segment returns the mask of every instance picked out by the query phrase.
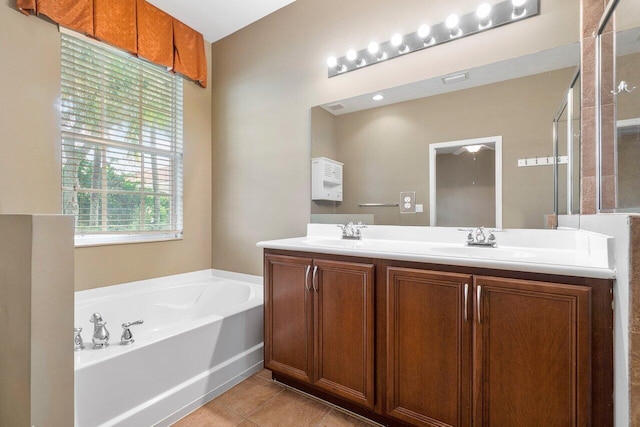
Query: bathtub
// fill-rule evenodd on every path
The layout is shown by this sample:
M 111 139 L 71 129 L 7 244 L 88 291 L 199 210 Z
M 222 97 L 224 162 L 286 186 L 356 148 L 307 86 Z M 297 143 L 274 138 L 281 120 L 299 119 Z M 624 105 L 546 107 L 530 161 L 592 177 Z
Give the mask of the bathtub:
M 213 270 L 196 272 L 78 292 L 75 296 L 75 327 L 81 327 L 86 349 L 75 352 L 75 427 L 114 426 L 168 426 L 259 370 L 263 364 L 263 299 L 262 278 Z M 93 325 L 88 321 L 94 312 L 100 312 L 111 335 L 110 345 L 103 349 L 94 349 L 91 340 Z M 145 323 L 131 327 L 135 343 L 126 346 L 120 345 L 121 323 L 143 319 Z

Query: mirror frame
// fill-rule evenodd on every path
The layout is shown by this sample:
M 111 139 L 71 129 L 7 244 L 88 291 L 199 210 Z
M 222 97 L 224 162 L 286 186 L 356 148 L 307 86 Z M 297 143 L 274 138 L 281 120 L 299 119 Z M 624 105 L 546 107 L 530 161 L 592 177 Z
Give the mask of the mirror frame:
M 502 136 L 487 137 L 429 144 L 429 194 L 430 226 L 437 226 L 436 183 L 436 163 L 437 149 L 458 147 L 462 147 L 470 145 L 493 144 L 495 148 L 494 152 L 495 164 L 494 170 L 495 170 L 494 178 L 495 186 L 495 229 L 501 229 L 502 227 L 502 162 Z

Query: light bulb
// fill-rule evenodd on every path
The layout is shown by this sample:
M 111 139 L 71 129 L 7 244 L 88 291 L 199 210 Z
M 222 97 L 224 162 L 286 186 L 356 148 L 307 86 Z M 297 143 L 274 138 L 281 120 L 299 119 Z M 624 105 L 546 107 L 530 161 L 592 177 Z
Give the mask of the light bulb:
M 482 147 L 482 145 L 470 145 L 463 147 L 470 153 L 477 153 Z
M 391 39 L 391 44 L 396 47 L 400 47 L 401 46 L 403 41 L 403 36 L 399 33 L 397 33 L 393 35 Z
M 330 56 L 327 60 L 327 66 L 330 68 L 335 68 L 337 65 L 337 61 L 336 57 L 332 56 Z
M 424 24 L 419 27 L 417 31 L 418 36 L 422 39 L 426 39 L 430 38 L 430 33 L 431 29 L 429 25 Z
M 460 36 L 462 32 L 461 31 L 459 27 L 459 16 L 455 14 L 450 14 L 445 21 L 446 28 L 447 27 L 448 28 L 450 33 L 450 37 L 452 38 Z
M 491 12 L 491 5 L 488 3 L 483 3 L 476 9 L 476 14 L 479 20 L 479 28 L 482 29 L 489 27 L 493 23 L 490 16 Z
M 346 56 L 347 60 L 351 61 L 355 61 L 357 58 L 357 52 L 353 49 L 349 49 L 346 54 Z
M 369 43 L 368 48 L 368 52 L 373 55 L 377 54 L 379 51 L 379 45 L 377 42 L 373 41 Z
M 445 22 L 446 27 L 450 30 L 454 30 L 458 28 L 459 23 L 459 19 L 458 15 L 454 14 L 450 14 L 447 18 Z
M 526 9 L 525 7 L 527 0 L 512 0 L 513 10 L 512 15 L 512 19 L 516 19 L 521 17 L 526 13 Z
M 488 3 L 482 3 L 477 9 L 476 14 L 479 19 L 485 19 L 490 15 L 491 11 L 491 5 Z
M 379 101 L 384 99 L 384 96 L 381 94 L 377 94 L 372 97 L 372 99 L 375 101 Z

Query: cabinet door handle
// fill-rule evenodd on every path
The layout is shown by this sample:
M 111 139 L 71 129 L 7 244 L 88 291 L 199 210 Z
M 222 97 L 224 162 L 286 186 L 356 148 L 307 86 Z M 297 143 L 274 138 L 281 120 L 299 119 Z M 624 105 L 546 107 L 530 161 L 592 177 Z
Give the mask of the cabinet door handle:
M 312 280 L 313 287 L 316 293 L 318 292 L 317 272 L 318 268 L 319 267 L 315 266 L 314 265 Z
M 469 286 L 466 282 L 464 285 L 464 321 L 467 321 L 468 319 L 468 292 Z
M 481 304 L 481 298 L 482 288 L 481 286 L 477 286 L 477 301 L 478 319 L 478 323 L 481 324 L 482 323 Z
M 309 282 L 309 277 L 311 266 L 309 265 L 307 265 L 305 271 L 305 287 L 307 291 L 311 291 L 311 286 Z

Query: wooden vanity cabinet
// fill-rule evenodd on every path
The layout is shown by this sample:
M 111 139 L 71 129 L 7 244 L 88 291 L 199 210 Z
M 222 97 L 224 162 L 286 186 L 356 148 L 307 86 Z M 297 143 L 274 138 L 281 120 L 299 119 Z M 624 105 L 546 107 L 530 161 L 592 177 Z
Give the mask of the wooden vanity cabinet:
M 459 426 L 464 427 L 527 426 L 613 426 L 613 339 L 612 280 L 608 280 L 398 261 L 376 260 L 320 254 L 280 251 L 265 251 L 265 366 L 273 371 L 274 378 L 389 426 Z
M 475 302 L 473 383 L 474 397 L 474 426 L 587 426 L 591 424 L 589 401 L 590 393 L 591 327 L 590 323 L 591 291 L 589 287 L 490 277 L 474 276 L 474 296 Z
M 590 332 L 590 303 L 591 291 L 589 287 L 521 280 L 467 275 L 415 269 L 389 267 L 387 278 L 387 415 L 420 426 L 589 426 Z
M 471 306 L 467 304 L 472 284 L 472 275 L 389 267 L 387 272 L 387 388 L 386 411 L 388 415 L 411 424 L 421 426 L 469 426 L 471 421 L 471 327 L 472 319 Z
M 265 255 L 265 367 L 277 373 L 283 374 L 367 408 L 374 408 L 374 265 L 368 264 L 275 255 Z

